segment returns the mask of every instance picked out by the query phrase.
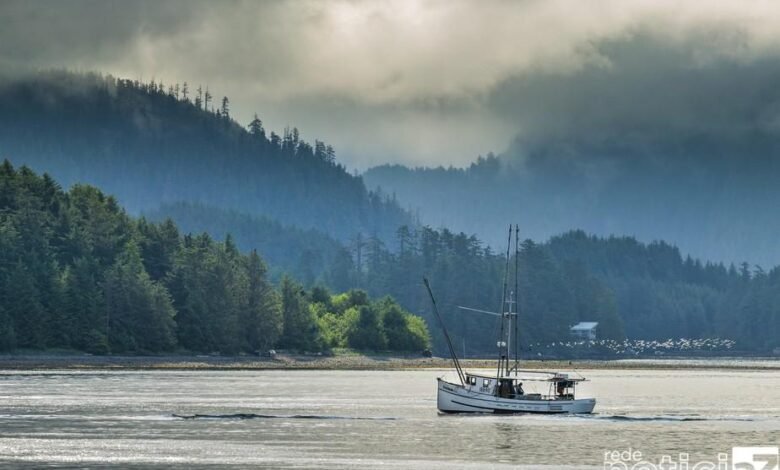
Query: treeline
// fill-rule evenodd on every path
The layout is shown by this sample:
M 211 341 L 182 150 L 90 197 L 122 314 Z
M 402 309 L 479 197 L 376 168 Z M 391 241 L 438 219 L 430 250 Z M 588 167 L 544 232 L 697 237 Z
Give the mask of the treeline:
M 663 242 L 644 244 L 631 237 L 597 237 L 574 231 L 553 238 L 542 244 L 525 242 L 521 248 L 520 271 L 521 339 L 525 345 L 569 341 L 568 326 L 577 321 L 598 321 L 601 339 L 665 340 L 669 338 L 717 338 L 737 340 L 736 349 L 768 351 L 779 345 L 778 267 L 767 272 L 755 265 L 730 266 L 683 257 L 678 248 Z M 308 232 L 302 245 L 294 230 L 288 228 L 266 238 L 295 247 L 316 246 L 319 251 L 312 259 L 295 249 L 296 256 L 287 260 L 290 271 L 306 279 L 306 286 L 326 285 L 338 292 L 361 287 L 374 296 L 390 294 L 406 308 L 422 316 L 431 324 L 430 305 L 420 280 L 424 274 L 431 279 L 458 347 L 470 354 L 493 353 L 494 321 L 491 317 L 457 310 L 458 305 L 498 310 L 505 254 L 492 252 L 476 238 L 443 230 L 402 227 L 389 245 L 378 237 L 358 235 L 344 245 L 327 243 L 323 234 Z M 246 249 L 269 244 L 252 236 L 253 220 L 245 216 L 189 206 L 185 209 L 168 211 L 173 218 L 193 224 L 187 230 L 244 233 L 236 241 Z M 434 329 L 436 351 L 444 352 L 442 339 Z M 257 234 L 265 233 L 266 223 L 258 224 Z M 226 225 L 215 228 L 214 220 Z
M 761 268 L 708 263 L 682 256 L 677 248 L 663 242 L 644 244 L 631 237 L 596 237 L 574 230 L 540 245 L 528 240 L 521 244 L 519 268 L 520 341 L 522 346 L 570 341 L 569 326 L 580 321 L 599 321 L 598 334 L 601 339 L 665 340 L 669 338 L 719 338 L 736 340 L 736 349 L 766 351 L 780 346 L 780 267 L 766 272 Z M 482 354 L 494 352 L 495 318 L 456 309 L 463 306 L 499 311 L 505 260 L 503 253 L 494 253 L 474 237 L 426 227 L 415 229 L 400 227 L 393 247 L 388 247 L 377 237 L 357 237 L 351 242 L 347 270 L 341 263 L 339 273 L 331 272 L 328 279 L 339 280 L 346 286 L 358 286 L 373 295 L 390 294 L 411 311 L 419 314 L 431 322 L 429 301 L 420 281 L 424 275 L 430 278 L 456 344 L 468 354 Z M 443 350 L 442 338 L 435 336 L 439 351 Z
M 269 266 L 269 274 L 274 282 L 278 282 L 285 273 L 298 280 L 306 287 L 325 284 L 348 288 L 348 285 L 330 282 L 325 274 L 344 250 L 343 246 L 340 242 L 317 230 L 311 229 L 306 230 L 291 226 L 284 225 L 275 220 L 260 216 L 253 216 L 245 213 L 192 203 L 181 202 L 172 204 L 166 204 L 153 211 L 144 212 L 145 218 L 161 223 L 170 217 L 184 233 L 197 232 L 205 232 L 219 240 L 224 240 L 229 233 L 240 248 L 246 251 L 256 249 L 267 262 Z
M 315 228 L 343 242 L 358 232 L 374 233 L 389 241 L 398 226 L 411 223 L 412 219 L 391 197 L 367 190 L 360 177 L 349 173 L 336 159 L 336 153 L 332 146 L 320 140 L 306 141 L 296 128 L 287 128 L 280 134 L 267 130 L 258 116 L 247 123 L 237 123 L 230 113 L 230 102 L 227 98 L 215 99 L 206 87 L 140 81 L 65 72 L 49 72 L 11 79 L 0 77 L 0 156 L 49 174 L 66 187 L 78 183 L 89 183 L 117 197 L 131 213 L 156 210 L 160 205 L 183 201 L 245 213 L 254 216 L 266 216 L 281 223 L 306 229 Z
M 780 246 L 776 241 L 780 220 L 776 215 L 776 202 L 780 197 L 780 151 L 776 137 L 768 134 L 742 134 L 739 138 L 727 133 L 708 134 L 705 130 L 687 137 L 672 133 L 652 142 L 621 136 L 597 144 L 586 139 L 570 140 L 563 136 L 553 141 L 529 142 L 519 139 L 500 157 L 489 155 L 464 168 L 411 168 L 400 165 L 381 165 L 368 170 L 362 175 L 369 188 L 378 188 L 397 194 L 401 205 L 419 212 L 422 221 L 434 221 L 455 231 L 475 232 L 480 239 L 496 247 L 503 243 L 501 235 L 510 213 L 529 239 L 541 241 L 575 228 L 599 235 L 632 234 L 641 240 L 667 240 L 695 257 L 726 262 L 746 260 L 766 267 L 780 264 Z
M 424 323 L 403 310 L 391 298 L 372 303 L 359 291 L 332 298 L 323 288 L 308 291 L 286 276 L 278 289 L 269 281 L 266 265 L 256 251 L 243 255 L 229 236 L 221 243 L 206 234 L 182 236 L 171 220 L 156 223 L 129 217 L 115 199 L 90 186 L 77 185 L 65 193 L 49 175 L 39 176 L 26 167 L 15 169 L 6 159 L 0 167 L 0 349 L 29 348 L 67 348 L 99 353 L 148 353 L 177 350 L 232 353 L 261 351 L 272 347 L 316 351 L 339 345 L 378 350 L 413 350 L 428 347 L 428 334 Z
M 633 339 L 695 338 L 716 337 L 737 340 L 736 349 L 769 351 L 780 346 L 780 266 L 767 271 L 760 267 L 742 263 L 738 266 L 700 261 L 689 256 L 683 257 L 678 248 L 663 242 L 644 244 L 631 237 L 613 237 L 603 238 L 587 235 L 581 231 L 574 231 L 551 239 L 547 245 L 551 253 L 562 262 L 583 266 L 615 293 L 619 310 L 626 326 L 626 334 Z
M 346 348 L 378 350 L 412 351 L 422 351 L 430 348 L 430 339 L 426 324 L 420 317 L 412 315 L 402 309 L 396 301 L 386 296 L 377 301 L 371 301 L 365 291 L 353 290 L 343 294 L 329 296 L 326 290 L 314 287 L 311 294 L 312 308 L 320 328 L 323 333 L 322 340 L 328 348 Z
M 457 349 L 469 355 L 494 354 L 497 335 L 496 319 L 489 315 L 459 310 L 457 305 L 501 312 L 501 294 L 505 265 L 505 253 L 495 253 L 474 237 L 426 227 L 414 229 L 404 226 L 398 229 L 394 246 L 387 247 L 378 237 L 357 237 L 353 239 L 346 257 L 328 273 L 328 279 L 365 290 L 372 296 L 390 295 L 409 310 L 425 318 L 429 324 L 433 323 L 430 300 L 422 284 L 423 275 L 429 278 Z M 525 240 L 519 254 L 518 298 L 520 315 L 520 344 L 526 348 L 532 343 L 564 340 L 569 337 L 569 327 L 579 321 L 599 321 L 603 338 L 622 339 L 626 337 L 615 299 L 610 289 L 580 266 L 559 263 L 545 246 Z M 434 332 L 435 343 L 439 352 L 445 351 L 440 333 L 437 328 Z M 511 257 L 510 272 L 514 270 L 514 256 Z M 510 280 L 509 290 L 514 292 L 514 281 Z

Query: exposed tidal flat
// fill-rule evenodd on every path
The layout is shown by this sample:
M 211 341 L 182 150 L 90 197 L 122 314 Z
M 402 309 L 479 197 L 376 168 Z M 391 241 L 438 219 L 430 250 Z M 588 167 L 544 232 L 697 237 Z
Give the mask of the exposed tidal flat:
M 273 357 L 210 355 L 102 355 L 47 353 L 9 354 L 0 355 L 0 370 L 170 370 L 379 370 L 443 369 L 452 368 L 451 359 L 444 357 L 423 357 L 415 355 L 369 354 L 353 352 L 341 352 L 331 355 L 288 354 L 280 353 Z M 614 369 L 689 369 L 780 370 L 780 357 L 721 357 L 667 356 L 669 357 L 650 358 L 595 360 L 594 359 L 550 360 L 534 359 L 522 361 L 522 369 L 556 370 L 587 369 L 595 370 Z M 460 359 L 464 368 L 495 368 L 495 358 L 486 357 L 479 359 Z

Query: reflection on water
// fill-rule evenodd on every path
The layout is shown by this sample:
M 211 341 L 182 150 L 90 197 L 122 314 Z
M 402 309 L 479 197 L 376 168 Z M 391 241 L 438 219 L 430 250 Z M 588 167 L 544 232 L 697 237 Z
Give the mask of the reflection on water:
M 435 378 L 442 371 L 282 371 L 29 372 L 0 373 L 0 464 L 51 466 L 191 467 L 202 465 L 226 465 L 290 468 L 602 468 L 604 450 L 639 449 L 647 456 L 688 452 L 692 461 L 708 459 L 735 446 L 777 445 L 780 427 L 780 370 L 691 371 L 687 370 L 623 370 L 619 371 L 582 371 L 590 380 L 578 392 L 598 397 L 597 414 L 589 416 L 491 415 L 439 415 L 435 408 Z

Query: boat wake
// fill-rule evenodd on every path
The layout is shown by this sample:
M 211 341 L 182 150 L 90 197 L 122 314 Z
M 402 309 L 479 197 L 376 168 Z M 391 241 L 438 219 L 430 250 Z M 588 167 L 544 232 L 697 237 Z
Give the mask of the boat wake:
M 390 417 L 362 417 L 340 416 L 314 415 L 277 415 L 246 413 L 235 413 L 233 414 L 194 414 L 190 415 L 172 414 L 172 417 L 187 420 L 206 419 L 217 420 L 222 419 L 235 420 L 258 419 L 298 419 L 321 420 L 362 420 L 381 421 L 396 420 L 396 418 Z
M 671 415 L 649 416 L 608 415 L 593 414 L 591 415 L 578 415 L 577 417 L 583 419 L 618 421 L 635 422 L 687 422 L 710 421 L 737 421 L 752 422 L 757 420 L 751 417 L 737 416 L 733 417 L 721 416 L 705 417 L 707 416 L 687 416 Z

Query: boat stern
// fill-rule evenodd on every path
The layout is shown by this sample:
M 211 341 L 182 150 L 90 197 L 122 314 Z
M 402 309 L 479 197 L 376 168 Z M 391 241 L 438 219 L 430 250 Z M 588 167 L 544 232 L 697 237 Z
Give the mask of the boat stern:
M 576 414 L 588 414 L 592 413 L 596 405 L 596 398 L 587 398 L 585 399 L 578 399 L 574 400 L 569 413 Z

